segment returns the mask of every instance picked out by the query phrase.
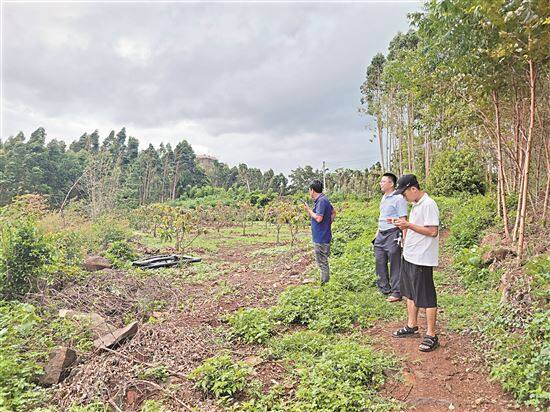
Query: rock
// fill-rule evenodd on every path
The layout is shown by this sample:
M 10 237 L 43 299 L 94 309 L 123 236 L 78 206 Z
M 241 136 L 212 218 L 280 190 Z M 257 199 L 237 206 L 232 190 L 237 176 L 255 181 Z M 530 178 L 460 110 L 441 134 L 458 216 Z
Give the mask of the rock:
M 316 282 L 315 281 L 315 280 L 311 278 L 305 278 L 302 282 L 302 284 L 307 284 Z
M 69 368 L 76 360 L 77 356 L 75 350 L 65 347 L 58 347 L 51 353 L 47 364 L 44 369 L 44 374 L 39 379 L 40 383 L 45 386 L 50 386 L 61 382 L 68 376 Z
M 59 317 L 73 320 L 77 322 L 82 323 L 92 331 L 99 336 L 105 335 L 116 330 L 116 327 L 110 324 L 100 315 L 96 313 L 87 313 L 66 309 L 60 309 L 58 315 Z
M 257 356 L 252 355 L 247 357 L 242 361 L 252 367 L 254 367 L 262 363 L 263 363 L 263 359 Z
M 91 256 L 87 257 L 83 265 L 85 270 L 90 271 L 90 272 L 97 271 L 105 269 L 110 269 L 112 266 L 109 260 L 101 256 Z
M 488 251 L 488 252 L 484 253 L 482 257 L 482 261 L 484 265 L 488 265 L 493 263 L 502 261 L 509 256 L 516 256 L 516 253 L 512 250 L 504 248 L 498 248 L 498 249 Z
M 94 341 L 94 346 L 97 348 L 112 348 L 117 346 L 125 340 L 131 338 L 137 333 L 138 329 L 138 322 L 136 321 L 122 328 L 113 331 L 102 336 Z

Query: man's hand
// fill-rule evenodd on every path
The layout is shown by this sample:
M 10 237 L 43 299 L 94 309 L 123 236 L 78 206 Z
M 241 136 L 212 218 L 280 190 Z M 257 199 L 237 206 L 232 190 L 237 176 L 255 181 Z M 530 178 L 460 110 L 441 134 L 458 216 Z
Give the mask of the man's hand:
M 394 219 L 392 223 L 401 230 L 404 230 L 409 228 L 410 227 L 410 223 L 407 219 L 403 218 Z

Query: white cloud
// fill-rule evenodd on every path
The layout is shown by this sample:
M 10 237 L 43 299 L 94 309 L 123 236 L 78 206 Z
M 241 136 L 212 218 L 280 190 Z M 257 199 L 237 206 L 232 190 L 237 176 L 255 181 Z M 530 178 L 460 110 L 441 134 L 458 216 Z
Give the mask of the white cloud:
M 377 160 L 376 143 L 367 142 L 371 131 L 365 129 L 366 120 L 357 114 L 360 96 L 359 88 L 370 60 L 377 52 L 384 51 L 397 30 L 407 30 L 406 14 L 419 8 L 414 4 L 258 4 L 198 4 L 194 3 L 88 4 L 51 3 L 47 6 L 30 3 L 23 6 L 10 3 L 4 6 L 3 71 L 4 97 L 2 139 L 21 130 L 27 135 L 40 126 L 45 127 L 49 137 L 69 141 L 97 128 L 102 137 L 125 126 L 129 134 L 138 138 L 142 147 L 187 139 L 198 152 L 205 152 L 233 165 L 243 162 L 255 167 L 286 171 L 305 164 L 319 165 L 324 160 L 334 165 L 358 159 L 354 167 L 368 166 Z
M 133 39 L 126 37 L 121 37 L 116 41 L 114 48 L 116 52 L 119 56 L 127 59 L 131 61 L 136 62 L 142 63 L 148 61 L 151 56 L 151 51 L 149 47 L 144 42 Z

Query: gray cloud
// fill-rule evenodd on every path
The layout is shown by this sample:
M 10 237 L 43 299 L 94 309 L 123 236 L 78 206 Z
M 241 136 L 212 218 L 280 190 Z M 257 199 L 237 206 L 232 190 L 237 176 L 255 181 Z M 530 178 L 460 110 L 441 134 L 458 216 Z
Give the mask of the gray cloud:
M 319 165 L 323 159 L 335 165 L 351 160 L 365 159 L 347 166 L 364 167 L 376 161 L 376 146 L 370 142 L 365 118 L 358 116 L 359 90 L 367 65 L 374 54 L 385 50 L 389 41 L 398 30 L 407 30 L 406 14 L 419 8 L 419 3 L 379 3 L 309 4 L 161 3 L 3 4 L 3 138 L 22 130 L 27 134 L 42 125 L 51 137 L 70 141 L 84 132 L 98 128 L 104 137 L 112 127 L 117 130 L 124 126 L 145 145 L 186 138 L 200 151 L 207 151 L 232 164 L 244 162 L 252 166 L 286 172 L 301 164 Z

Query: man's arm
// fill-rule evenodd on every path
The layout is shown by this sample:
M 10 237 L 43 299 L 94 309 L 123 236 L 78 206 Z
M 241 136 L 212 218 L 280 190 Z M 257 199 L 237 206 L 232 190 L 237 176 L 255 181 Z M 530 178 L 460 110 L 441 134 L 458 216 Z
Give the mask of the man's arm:
M 331 223 L 334 222 L 336 214 L 336 212 L 334 208 L 332 209 L 331 218 Z
M 322 222 L 323 218 L 323 214 L 316 214 L 308 205 L 304 203 L 304 207 L 310 217 L 312 218 L 318 223 Z

